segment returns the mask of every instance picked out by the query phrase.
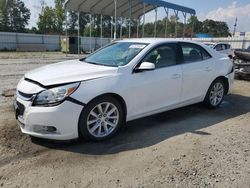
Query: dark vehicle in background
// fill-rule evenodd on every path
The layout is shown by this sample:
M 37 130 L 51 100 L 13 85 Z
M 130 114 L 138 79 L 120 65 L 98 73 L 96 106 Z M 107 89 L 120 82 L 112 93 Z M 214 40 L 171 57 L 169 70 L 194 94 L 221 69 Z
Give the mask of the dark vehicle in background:
M 235 49 L 234 54 L 235 54 L 234 58 L 235 72 L 236 78 L 241 79 L 250 79 L 250 46 L 246 49 Z
M 236 57 L 242 60 L 250 62 L 250 46 L 246 49 L 236 49 L 235 52 L 234 51 Z

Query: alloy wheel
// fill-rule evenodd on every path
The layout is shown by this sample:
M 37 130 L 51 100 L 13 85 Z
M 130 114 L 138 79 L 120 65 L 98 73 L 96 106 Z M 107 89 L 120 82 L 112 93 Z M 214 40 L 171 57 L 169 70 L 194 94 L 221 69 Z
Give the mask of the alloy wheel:
M 224 94 L 224 87 L 222 83 L 218 82 L 214 84 L 210 92 L 210 96 L 209 97 L 211 105 L 216 106 L 222 101 Z
M 113 132 L 118 125 L 119 121 L 119 112 L 117 107 L 113 104 L 109 102 L 104 102 L 95 106 L 90 112 L 87 118 L 87 128 L 90 134 L 94 136 L 99 138 L 108 136 L 109 135 Z

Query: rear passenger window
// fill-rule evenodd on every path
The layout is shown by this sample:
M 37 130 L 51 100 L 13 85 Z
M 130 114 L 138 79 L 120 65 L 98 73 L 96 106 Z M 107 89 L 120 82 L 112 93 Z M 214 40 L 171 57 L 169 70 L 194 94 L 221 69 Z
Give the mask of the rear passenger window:
M 200 46 L 195 44 L 189 43 L 180 43 L 183 55 L 183 62 L 185 63 L 189 63 L 201 61 L 206 60 L 212 57 L 211 56 L 205 49 L 204 49 Z
M 201 48 L 203 59 L 204 60 L 210 59 L 212 57 L 207 51 L 202 48 Z

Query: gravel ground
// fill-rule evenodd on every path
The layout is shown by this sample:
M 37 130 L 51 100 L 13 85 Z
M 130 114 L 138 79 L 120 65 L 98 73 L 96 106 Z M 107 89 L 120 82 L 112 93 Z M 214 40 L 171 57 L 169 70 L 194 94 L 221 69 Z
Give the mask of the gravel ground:
M 198 104 L 130 122 L 124 126 L 118 135 L 108 141 L 95 143 L 83 141 L 55 142 L 38 139 L 33 139 L 21 133 L 15 121 L 12 106 L 13 98 L 0 98 L 0 187 L 110 187 L 211 187 L 250 188 L 250 82 L 244 81 L 236 81 L 233 93 L 226 97 L 225 101 L 218 110 L 209 110 Z M 0 86 L 0 90 L 14 88 L 19 78 L 28 70 L 49 63 L 53 63 L 59 59 L 37 59 L 18 59 L 0 60 Z
M 59 62 L 65 60 L 73 59 L 78 58 L 78 55 L 68 55 L 58 52 L 48 52 L 44 53 L 40 52 L 0 52 L 0 81 L 1 79 L 0 86 L 0 102 L 1 102 L 5 101 L 1 95 L 3 91 L 2 90 L 15 88 L 18 82 L 27 71 L 40 67 L 47 64 Z

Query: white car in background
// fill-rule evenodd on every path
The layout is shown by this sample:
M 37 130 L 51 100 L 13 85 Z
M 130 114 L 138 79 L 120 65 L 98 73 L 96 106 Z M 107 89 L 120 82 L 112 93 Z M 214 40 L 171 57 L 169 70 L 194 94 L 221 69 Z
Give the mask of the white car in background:
M 144 39 L 130 39 L 115 42 L 97 51 L 85 58 L 45 66 L 27 73 L 17 86 L 17 93 L 15 105 L 16 111 L 16 117 L 23 133 L 37 137 L 60 140 L 73 139 L 82 137 L 96 141 L 109 138 L 117 132 L 121 125 L 128 121 L 158 113 L 196 103 L 203 102 L 210 108 L 217 108 L 222 103 L 224 96 L 232 89 L 234 74 L 233 64 L 228 57 L 223 56 L 207 46 L 193 42 L 180 40 L 158 39 Z
M 232 58 L 234 54 L 234 53 L 232 49 L 230 44 L 226 43 L 221 43 L 223 42 L 218 43 L 214 43 L 210 42 L 210 43 L 207 42 L 204 44 L 214 49 L 220 53 L 225 54 L 229 56 L 229 54 Z

